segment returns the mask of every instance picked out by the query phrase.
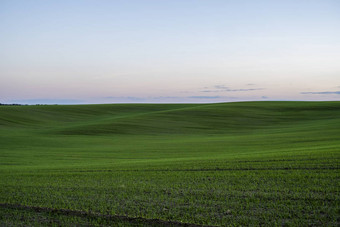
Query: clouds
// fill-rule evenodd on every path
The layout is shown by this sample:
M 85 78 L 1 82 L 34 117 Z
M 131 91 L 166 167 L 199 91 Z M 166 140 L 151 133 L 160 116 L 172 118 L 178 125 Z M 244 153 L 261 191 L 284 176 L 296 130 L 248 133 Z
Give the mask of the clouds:
M 274 87 L 262 88 L 255 84 L 245 84 L 241 87 L 232 87 L 221 84 L 202 87 L 206 90 L 202 90 L 198 87 L 184 92 L 178 92 L 167 96 L 165 91 L 163 95 L 145 95 L 141 94 L 129 95 L 117 95 L 108 93 L 107 96 L 90 97 L 86 100 L 82 99 L 62 98 L 52 98 L 48 99 L 44 98 L 22 99 L 15 99 L 7 100 L 1 103 L 35 104 L 79 104 L 118 103 L 217 103 L 224 102 L 247 101 L 286 100 L 304 100 L 308 101 L 327 100 L 339 100 L 340 90 L 336 89 L 338 86 L 333 87 L 333 91 L 330 87 L 329 90 L 324 89 L 324 91 L 298 91 L 294 94 L 292 96 L 299 94 L 300 98 L 283 98 L 280 96 L 270 95 L 272 90 L 276 88 Z M 292 94 L 290 92 L 284 91 L 288 94 Z
M 201 92 L 207 93 L 212 92 L 247 92 L 251 91 L 264 90 L 264 88 L 238 88 L 236 89 L 228 87 L 224 85 L 215 85 L 211 87 L 205 87 L 205 90 L 201 90 Z M 247 84 L 247 86 L 252 86 L 256 84 L 254 84 Z
M 214 87 L 217 89 L 230 89 L 224 85 L 215 85 Z
M 224 98 L 221 96 L 189 96 L 186 98 L 199 99 L 215 99 Z
M 91 98 L 90 100 L 70 99 L 42 99 L 44 98 L 38 99 L 15 99 L 6 101 L 1 103 L 13 103 L 33 105 L 38 104 L 51 104 L 49 105 L 58 104 L 65 105 L 72 104 L 88 104 L 111 103 L 205 103 L 226 102 L 233 101 L 237 100 L 237 97 L 223 96 L 216 95 L 216 96 L 193 95 L 189 96 L 182 96 L 111 96 Z
M 170 96 L 109 96 L 107 97 L 100 97 L 96 99 L 98 103 L 172 103 L 180 101 L 182 101 L 180 100 L 186 97 Z
M 306 94 L 321 95 L 335 95 L 333 94 L 338 95 L 340 95 L 340 91 L 325 91 L 321 92 L 301 92 L 301 94 Z
M 103 97 L 104 99 L 113 100 L 117 99 L 122 100 L 139 101 L 143 101 L 149 99 L 175 99 L 180 97 L 174 96 L 149 96 L 145 97 L 135 96 L 109 96 L 107 97 Z
M 145 98 L 130 96 L 110 96 L 106 97 L 103 97 L 103 99 L 115 101 L 115 100 L 117 101 L 118 100 L 122 101 L 124 100 L 128 101 L 141 102 L 146 100 Z
M 162 103 L 202 103 L 225 102 L 244 101 L 259 100 L 268 99 L 267 94 L 262 94 L 251 93 L 254 91 L 258 91 L 265 90 L 265 88 L 256 87 L 256 84 L 250 83 L 244 85 L 240 88 L 234 88 L 227 86 L 224 84 L 217 84 L 203 87 L 204 90 L 192 88 L 191 90 L 179 91 L 173 96 L 145 96 L 141 95 L 133 96 L 112 96 L 102 97 L 106 100 L 103 102 L 122 103 Z M 230 95 L 230 92 L 233 92 L 233 95 Z
M 111 96 L 99 98 L 97 100 L 98 103 L 205 103 L 226 102 L 233 101 L 237 100 L 237 97 L 226 96 L 214 95 L 211 96 L 207 95 L 208 96 L 202 95 L 193 95 L 189 96 Z

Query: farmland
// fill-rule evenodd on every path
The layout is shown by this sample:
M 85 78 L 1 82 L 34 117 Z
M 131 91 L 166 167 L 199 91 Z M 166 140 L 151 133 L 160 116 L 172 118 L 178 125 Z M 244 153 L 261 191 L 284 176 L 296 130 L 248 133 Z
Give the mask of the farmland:
M 242 225 L 339 226 L 340 102 L 241 102 L 236 103 L 200 104 L 128 104 L 80 105 L 0 106 L 0 225 L 106 225 L 138 226 L 179 225 L 237 226 Z

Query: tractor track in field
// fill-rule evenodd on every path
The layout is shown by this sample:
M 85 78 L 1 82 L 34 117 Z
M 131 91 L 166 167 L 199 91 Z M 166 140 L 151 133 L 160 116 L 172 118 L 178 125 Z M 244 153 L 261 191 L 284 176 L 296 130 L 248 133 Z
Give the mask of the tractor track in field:
M 19 204 L 0 203 L 0 207 L 4 208 L 15 209 L 26 210 L 33 211 L 39 213 L 50 213 L 62 215 L 75 216 L 89 218 L 102 218 L 114 222 L 121 221 L 126 222 L 130 224 L 150 226 L 166 226 L 177 227 L 175 226 L 184 227 L 212 227 L 214 226 L 200 225 L 188 223 L 184 223 L 175 221 L 169 221 L 158 219 L 150 219 L 139 217 L 133 217 L 117 215 L 110 215 L 92 212 L 87 212 L 78 210 L 62 209 L 43 207 L 31 206 Z

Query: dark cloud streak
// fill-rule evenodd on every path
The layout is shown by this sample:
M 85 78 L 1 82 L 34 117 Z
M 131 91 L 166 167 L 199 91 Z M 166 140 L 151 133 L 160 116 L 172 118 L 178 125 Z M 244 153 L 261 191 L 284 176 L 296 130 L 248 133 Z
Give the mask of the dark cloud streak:
M 301 92 L 301 94 L 319 94 L 324 95 L 333 94 L 340 95 L 340 91 L 326 91 L 322 92 Z
M 189 96 L 186 98 L 199 99 L 214 99 L 225 98 L 222 96 Z
M 215 85 L 214 88 L 219 89 L 229 89 L 229 87 L 227 87 L 224 85 Z
M 252 88 L 236 89 L 224 88 L 222 89 L 223 88 L 216 90 L 203 90 L 200 92 L 206 92 L 204 93 L 213 92 L 244 92 L 249 91 L 264 90 L 264 88 Z M 216 86 L 215 87 L 216 89 Z

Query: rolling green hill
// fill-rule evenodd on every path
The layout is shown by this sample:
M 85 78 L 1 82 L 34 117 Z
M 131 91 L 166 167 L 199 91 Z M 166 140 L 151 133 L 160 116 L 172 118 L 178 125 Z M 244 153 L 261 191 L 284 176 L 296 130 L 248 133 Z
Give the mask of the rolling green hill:
M 282 225 L 295 226 L 318 225 L 337 226 L 339 222 L 339 197 L 338 188 L 340 148 L 340 102 L 240 102 L 235 103 L 201 104 L 130 104 L 80 105 L 0 106 L 0 225 L 72 225 L 76 223 L 87 225 L 180 225 L 187 222 L 196 225 Z

